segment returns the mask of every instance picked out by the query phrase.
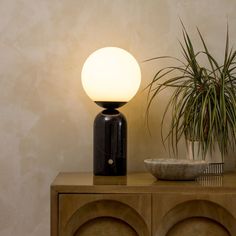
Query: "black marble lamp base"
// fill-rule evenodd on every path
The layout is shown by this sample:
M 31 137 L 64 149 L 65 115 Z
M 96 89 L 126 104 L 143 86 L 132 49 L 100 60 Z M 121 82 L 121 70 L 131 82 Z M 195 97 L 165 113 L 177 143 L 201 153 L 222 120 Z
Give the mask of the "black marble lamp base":
M 94 175 L 113 176 L 122 176 L 127 174 L 127 123 L 124 115 L 117 110 L 113 109 L 106 109 L 97 115 L 94 122 L 94 152 L 93 156 L 94 160 Z

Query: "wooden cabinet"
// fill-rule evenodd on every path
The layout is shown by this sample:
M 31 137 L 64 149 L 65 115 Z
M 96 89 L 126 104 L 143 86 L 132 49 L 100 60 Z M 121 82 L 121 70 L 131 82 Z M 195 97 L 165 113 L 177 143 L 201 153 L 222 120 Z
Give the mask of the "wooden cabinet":
M 132 194 L 60 194 L 59 199 L 59 235 L 64 236 L 78 235 L 94 236 L 100 231 L 99 235 L 112 235 L 116 236 L 125 235 L 136 236 L 138 235 L 143 236 L 150 235 L 151 221 L 151 194 L 138 194 L 140 195 Z
M 126 177 L 103 177 L 99 176 L 95 177 L 91 174 L 87 173 L 60 173 L 56 178 L 51 187 L 51 236 L 101 236 L 105 235 L 122 236 L 196 236 L 200 235 L 205 236 L 211 235 L 218 236 L 236 236 L 236 174 L 234 173 L 221 176 L 212 176 L 206 177 L 197 181 L 156 181 L 149 173 L 136 173 L 130 174 Z

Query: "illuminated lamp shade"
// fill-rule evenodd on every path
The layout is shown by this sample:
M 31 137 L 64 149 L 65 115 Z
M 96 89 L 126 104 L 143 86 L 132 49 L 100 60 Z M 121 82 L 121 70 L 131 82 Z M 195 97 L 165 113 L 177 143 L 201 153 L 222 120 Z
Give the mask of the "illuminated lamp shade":
M 106 47 L 98 50 L 91 54 L 87 59 L 84 64 L 82 71 L 82 82 L 84 89 L 89 97 L 103 107 L 103 102 L 115 102 L 118 106 L 122 105 L 132 99 L 138 90 L 141 80 L 141 73 L 139 65 L 134 57 L 129 53 L 123 49 L 115 47 Z
M 91 54 L 84 63 L 81 74 L 82 84 L 85 91 L 92 100 L 100 106 L 106 108 L 96 116 L 94 123 L 93 154 L 93 169 L 94 175 L 126 175 L 127 171 L 127 123 L 124 115 L 115 109 L 123 105 L 133 98 L 139 88 L 141 80 L 141 73 L 139 65 L 135 58 L 129 53 L 121 48 L 113 47 L 106 47 L 98 50 Z

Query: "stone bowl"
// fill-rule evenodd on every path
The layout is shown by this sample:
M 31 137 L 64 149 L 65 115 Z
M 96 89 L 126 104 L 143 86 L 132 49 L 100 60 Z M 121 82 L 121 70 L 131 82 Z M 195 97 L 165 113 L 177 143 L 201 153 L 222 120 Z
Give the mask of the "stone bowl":
M 194 180 L 204 172 L 208 166 L 208 162 L 201 160 L 195 160 L 175 159 L 145 159 L 144 162 L 147 170 L 154 176 L 158 179 L 163 180 Z

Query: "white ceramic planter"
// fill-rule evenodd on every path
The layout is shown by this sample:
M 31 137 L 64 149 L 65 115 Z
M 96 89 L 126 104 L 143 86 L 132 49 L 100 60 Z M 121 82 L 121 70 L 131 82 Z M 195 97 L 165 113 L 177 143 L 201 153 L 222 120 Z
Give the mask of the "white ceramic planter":
M 205 160 L 206 161 L 209 163 L 209 167 L 206 169 L 205 174 L 222 174 L 223 172 L 223 167 L 224 163 L 222 159 L 220 151 L 218 145 L 215 145 L 215 147 L 213 151 L 212 150 L 212 154 L 209 150 L 206 155 Z M 200 142 L 196 141 L 192 142 L 193 141 L 188 141 L 187 144 L 187 159 L 192 160 L 203 160 L 201 151 L 198 151 L 198 143 Z M 194 154 L 192 150 L 192 149 L 192 145 L 194 145 Z

